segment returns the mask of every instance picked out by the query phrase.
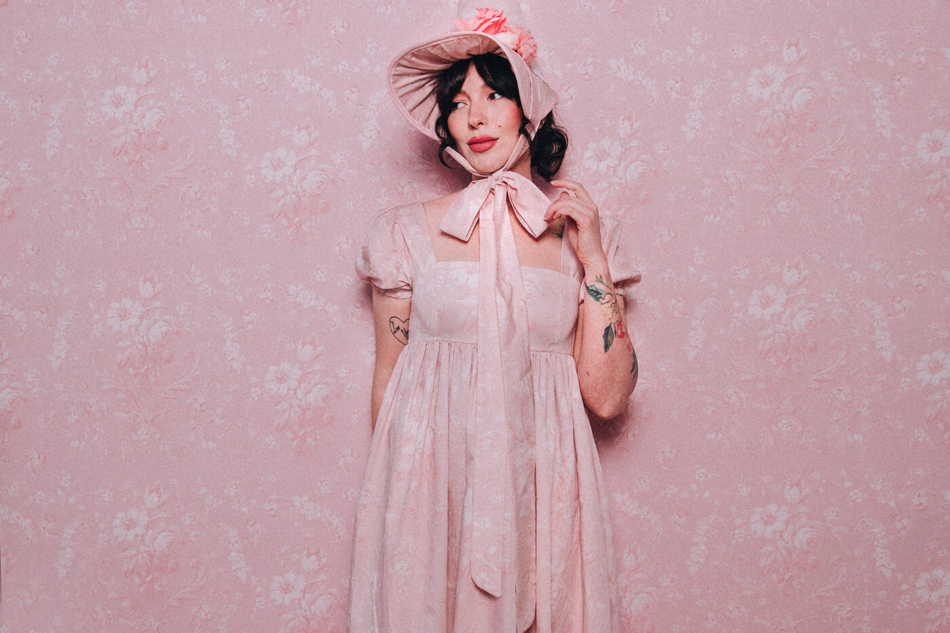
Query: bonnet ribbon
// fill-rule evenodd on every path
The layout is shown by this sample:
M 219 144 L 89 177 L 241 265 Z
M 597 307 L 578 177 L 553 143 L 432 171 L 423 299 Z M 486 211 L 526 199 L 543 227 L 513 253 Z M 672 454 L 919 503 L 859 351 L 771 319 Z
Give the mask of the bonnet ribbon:
M 471 564 L 473 582 L 492 596 L 501 596 L 506 531 L 514 537 L 516 524 L 526 519 L 535 524 L 533 462 L 535 427 L 532 371 L 529 347 L 528 314 L 522 275 L 506 201 L 510 201 L 514 214 L 527 231 L 536 238 L 548 227 L 543 215 L 551 202 L 531 180 L 509 169 L 528 149 L 528 140 L 522 135 L 505 165 L 492 174 L 478 173 L 464 157 L 449 147 L 446 151 L 476 178 L 451 203 L 440 225 L 441 231 L 467 242 L 478 222 L 480 239 L 477 326 L 476 422 L 474 431 Z M 528 494 L 532 502 L 531 507 L 519 509 L 531 515 L 518 518 L 518 499 Z M 517 543 L 511 547 L 517 553 Z

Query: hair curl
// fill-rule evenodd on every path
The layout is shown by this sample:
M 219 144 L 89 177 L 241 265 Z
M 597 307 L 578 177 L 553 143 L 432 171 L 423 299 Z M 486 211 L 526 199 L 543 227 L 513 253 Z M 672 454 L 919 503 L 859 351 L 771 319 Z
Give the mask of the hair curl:
M 457 150 L 457 146 L 448 129 L 448 117 L 452 110 L 453 101 L 461 89 L 469 68 L 473 64 L 485 84 L 505 97 L 516 101 L 519 108 L 523 110 L 516 78 L 508 60 L 498 54 L 482 54 L 458 61 L 441 73 L 438 79 L 435 92 L 440 114 L 435 125 L 435 130 L 440 140 L 439 158 L 443 165 L 448 166 L 444 159 L 444 150 L 449 147 Z M 556 124 L 552 111 L 542 120 L 530 144 L 531 165 L 543 179 L 550 181 L 561 167 L 568 145 L 568 138 L 565 130 Z M 522 115 L 521 133 L 530 139 L 530 122 Z

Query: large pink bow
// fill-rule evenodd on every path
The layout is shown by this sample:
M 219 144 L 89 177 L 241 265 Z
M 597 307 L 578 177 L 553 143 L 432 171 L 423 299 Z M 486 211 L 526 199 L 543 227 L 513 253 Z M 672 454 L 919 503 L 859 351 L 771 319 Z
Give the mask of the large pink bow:
M 547 226 L 543 216 L 550 202 L 530 179 L 508 170 L 527 149 L 527 140 L 523 135 L 503 168 L 489 175 L 478 172 L 460 155 L 452 150 L 446 150 L 477 178 L 456 197 L 440 224 L 441 230 L 464 241 L 470 239 L 476 223 L 480 224 L 479 278 L 477 328 L 476 424 L 473 435 L 473 475 L 471 566 L 474 583 L 492 596 L 501 596 L 506 533 L 519 539 L 524 547 L 534 548 L 535 517 L 534 460 L 535 425 L 532 375 L 526 297 L 507 202 L 520 222 L 531 235 L 538 238 Z M 516 543 L 507 545 L 513 553 L 519 548 Z M 533 569 L 521 569 L 520 573 L 533 574 Z

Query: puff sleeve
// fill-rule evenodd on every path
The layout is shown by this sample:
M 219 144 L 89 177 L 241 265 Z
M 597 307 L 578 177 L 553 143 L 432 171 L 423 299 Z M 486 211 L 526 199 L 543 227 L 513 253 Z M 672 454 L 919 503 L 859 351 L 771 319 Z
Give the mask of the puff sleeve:
M 382 293 L 393 298 L 402 299 L 411 298 L 411 262 L 408 247 L 402 230 L 398 222 L 395 209 L 386 209 L 377 213 L 370 221 L 366 231 L 366 240 L 363 247 L 356 257 L 355 266 L 359 277 L 373 285 Z
M 602 243 L 607 260 L 610 274 L 615 288 L 622 292 L 641 280 L 641 274 L 633 265 L 626 249 L 621 247 L 621 236 L 622 224 L 613 218 L 601 216 L 600 221 Z M 586 288 L 582 282 L 580 290 L 579 301 L 583 301 L 586 294 Z

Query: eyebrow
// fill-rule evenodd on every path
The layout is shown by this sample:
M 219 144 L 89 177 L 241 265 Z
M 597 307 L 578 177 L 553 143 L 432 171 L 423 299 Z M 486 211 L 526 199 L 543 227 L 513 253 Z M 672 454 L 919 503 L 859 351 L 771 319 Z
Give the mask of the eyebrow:
M 462 87 L 458 91 L 455 96 L 457 97 L 461 95 L 470 96 Z M 499 92 L 497 89 L 493 88 L 486 83 L 485 87 L 489 93 Z

